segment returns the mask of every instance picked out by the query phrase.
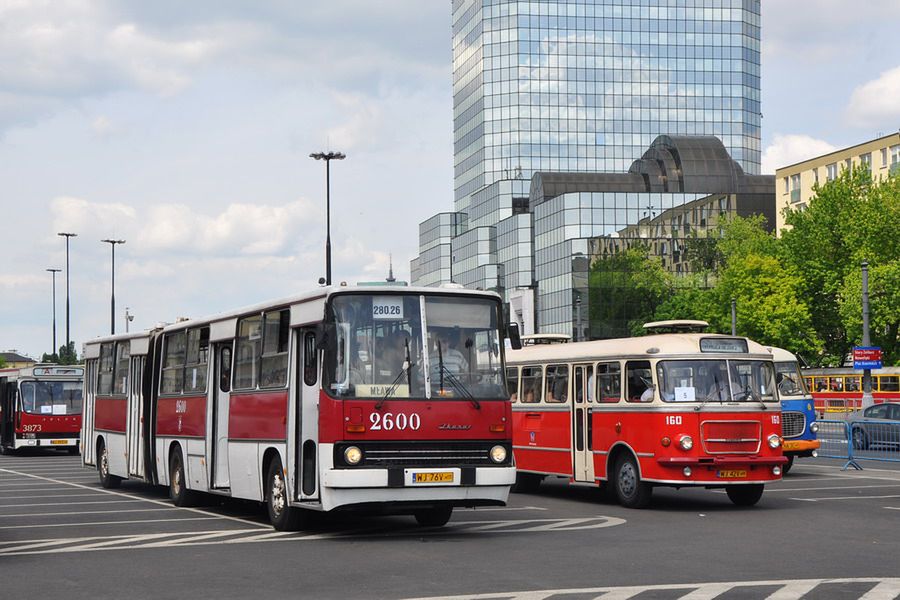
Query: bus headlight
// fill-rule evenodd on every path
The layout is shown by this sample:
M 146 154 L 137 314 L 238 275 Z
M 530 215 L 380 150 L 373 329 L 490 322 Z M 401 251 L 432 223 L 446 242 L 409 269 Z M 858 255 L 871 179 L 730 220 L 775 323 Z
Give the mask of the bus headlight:
M 781 444 L 781 439 L 777 434 L 771 434 L 768 438 L 768 442 L 769 446 L 773 449 L 777 449 Z
M 505 447 L 501 445 L 497 445 L 492 447 L 490 451 L 490 457 L 493 462 L 498 464 L 502 463 L 506 460 L 507 456 L 507 451 Z
M 816 433 L 819 429 L 819 427 L 818 423 L 814 422 L 810 424 L 809 428 L 812 433 Z
M 350 446 L 345 449 L 343 454 L 344 460 L 348 465 L 356 465 L 361 461 L 363 456 L 362 451 L 358 447 L 354 446 Z
M 682 435 L 679 440 L 679 445 L 683 450 L 688 451 L 693 448 L 693 441 L 691 437 L 687 435 Z

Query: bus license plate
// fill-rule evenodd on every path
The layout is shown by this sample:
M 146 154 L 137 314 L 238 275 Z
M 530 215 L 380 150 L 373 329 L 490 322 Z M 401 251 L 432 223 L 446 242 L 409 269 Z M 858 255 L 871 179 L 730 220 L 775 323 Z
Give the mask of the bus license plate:
M 50 441 L 51 445 L 65 445 L 67 444 L 67 440 L 52 440 Z
M 449 483 L 453 483 L 453 472 L 414 472 L 412 478 L 412 484 L 418 484 Z
M 738 478 L 747 478 L 747 471 L 743 469 L 731 469 L 727 470 L 721 470 L 717 471 L 717 478 L 727 478 L 731 479 Z

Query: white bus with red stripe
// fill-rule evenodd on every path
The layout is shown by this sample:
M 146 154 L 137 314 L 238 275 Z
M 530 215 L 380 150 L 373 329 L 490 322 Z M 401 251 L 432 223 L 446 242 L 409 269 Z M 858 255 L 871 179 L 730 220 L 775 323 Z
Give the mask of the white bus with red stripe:
M 10 453 L 22 448 L 51 448 L 66 449 L 71 453 L 77 453 L 79 437 L 82 421 L 82 382 L 84 369 L 80 366 L 64 366 L 49 364 L 43 364 L 32 367 L 0 370 L 0 453 Z
M 501 303 L 497 294 L 453 289 L 393 287 L 343 287 L 330 288 L 209 318 L 183 321 L 149 332 L 100 338 L 86 344 L 84 463 L 98 468 L 102 485 L 113 488 L 126 478 L 167 486 L 176 505 L 191 504 L 200 492 L 267 502 L 270 518 L 277 529 L 302 528 L 311 511 L 359 508 L 382 512 L 411 513 L 424 525 L 444 525 L 454 508 L 504 504 L 515 476 L 511 447 L 511 409 L 504 378 L 504 345 L 501 335 Z
M 605 485 L 608 481 L 623 506 L 639 508 L 649 505 L 653 486 L 725 488 L 730 499 L 737 505 L 753 505 L 760 499 L 766 482 L 779 480 L 786 459 L 782 456 L 780 411 L 771 352 L 747 338 L 697 333 L 671 333 L 641 337 L 548 345 L 536 345 L 508 352 L 508 386 L 513 394 L 514 454 L 518 470 L 517 489 L 534 490 L 545 476 L 563 476 L 573 481 Z

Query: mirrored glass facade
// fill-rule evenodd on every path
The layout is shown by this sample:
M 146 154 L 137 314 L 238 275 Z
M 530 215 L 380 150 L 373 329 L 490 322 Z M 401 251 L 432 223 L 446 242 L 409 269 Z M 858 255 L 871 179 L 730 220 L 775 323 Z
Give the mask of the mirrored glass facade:
M 486 257 L 479 248 L 465 249 L 468 243 L 484 246 L 482 233 L 453 244 L 450 273 L 429 271 L 425 240 L 421 240 L 420 256 L 413 261 L 413 282 L 433 285 L 445 280 L 498 291 L 509 301 L 517 293 L 532 294 L 537 313 L 536 330 L 571 332 L 573 318 L 572 256 L 588 256 L 588 240 L 622 231 L 654 211 L 657 215 L 711 193 L 735 191 L 707 180 L 707 190 L 648 198 L 639 189 L 636 196 L 577 192 L 537 198 L 533 192 L 536 173 L 626 174 L 659 137 L 715 136 L 742 173 L 757 175 L 760 163 L 760 0 L 453 0 L 452 6 L 454 121 L 455 213 L 466 215 L 466 229 L 494 227 L 494 256 Z M 475 275 L 471 262 L 475 256 L 485 279 Z M 644 164 L 637 169 L 650 177 L 659 175 Z M 466 258 L 458 268 L 453 255 Z

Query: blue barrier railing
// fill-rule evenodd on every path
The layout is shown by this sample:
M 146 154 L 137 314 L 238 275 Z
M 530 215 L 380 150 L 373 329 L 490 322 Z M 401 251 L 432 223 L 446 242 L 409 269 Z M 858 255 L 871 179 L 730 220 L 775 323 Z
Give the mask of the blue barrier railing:
M 900 421 L 876 420 L 818 420 L 819 428 L 817 435 L 820 445 L 817 456 L 847 460 L 841 470 L 851 467 L 859 470 L 863 469 L 859 461 L 900 462 Z

